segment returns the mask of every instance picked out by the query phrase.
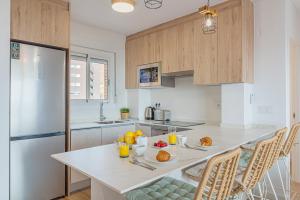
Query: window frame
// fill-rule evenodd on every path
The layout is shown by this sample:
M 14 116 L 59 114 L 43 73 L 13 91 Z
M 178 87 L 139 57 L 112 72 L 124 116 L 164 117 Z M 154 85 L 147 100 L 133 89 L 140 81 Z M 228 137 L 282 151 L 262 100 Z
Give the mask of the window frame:
M 87 82 L 88 84 L 87 76 L 88 68 L 87 55 L 83 54 L 75 53 L 71 53 L 70 58 L 70 62 L 69 79 L 70 89 L 69 94 L 71 99 L 74 100 L 84 100 L 88 99 L 88 98 L 87 94 L 88 95 L 87 91 L 88 87 Z M 72 95 L 75 95 L 71 93 L 72 91 L 71 92 L 72 84 L 71 86 L 72 80 L 72 70 L 71 68 L 72 64 L 72 60 L 83 61 L 86 63 L 85 70 L 85 98 L 72 98 Z M 73 59 L 73 58 L 77 58 L 78 59 Z
M 97 60 L 102 60 L 107 63 L 107 100 L 102 100 L 103 102 L 108 103 L 114 100 L 113 98 L 116 96 L 115 92 L 115 54 L 112 52 L 108 52 L 100 50 L 89 48 L 82 47 L 78 46 L 74 45 L 76 46 L 71 46 L 70 59 L 74 56 L 80 56 L 85 55 L 87 60 L 87 70 L 86 75 L 87 77 L 86 82 L 87 80 L 86 90 L 87 96 L 86 101 L 98 101 L 102 99 L 91 99 L 90 96 L 90 88 L 89 90 L 90 84 L 90 79 L 89 75 L 90 71 L 90 64 L 92 59 Z M 71 100 L 75 100 L 77 99 L 73 99 Z

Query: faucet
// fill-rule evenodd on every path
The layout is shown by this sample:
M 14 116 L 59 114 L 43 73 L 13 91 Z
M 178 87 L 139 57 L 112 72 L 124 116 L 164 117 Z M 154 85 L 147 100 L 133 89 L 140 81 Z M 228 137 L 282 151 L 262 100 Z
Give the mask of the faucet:
M 104 116 L 103 109 L 104 101 L 102 100 L 100 100 L 100 121 L 103 121 L 107 118 Z

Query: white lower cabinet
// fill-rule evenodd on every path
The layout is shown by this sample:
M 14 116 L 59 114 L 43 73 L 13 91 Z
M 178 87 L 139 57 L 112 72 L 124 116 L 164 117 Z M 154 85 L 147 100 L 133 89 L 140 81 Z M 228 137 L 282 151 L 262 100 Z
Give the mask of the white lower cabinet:
M 124 134 L 128 131 L 135 131 L 135 125 L 126 125 L 122 126 L 110 127 L 94 128 L 90 129 L 72 130 L 71 133 L 71 151 L 87 148 L 98 146 L 102 145 L 111 144 L 118 139 L 118 137 Z M 88 186 L 89 186 L 89 178 L 81 173 L 75 170 L 71 169 L 71 192 L 73 192 L 84 188 Z
M 118 139 L 118 137 L 125 134 L 126 132 L 131 131 L 135 131 L 135 126 L 133 125 L 129 125 L 127 126 L 109 127 L 102 128 L 102 145 L 111 144 Z
M 71 131 L 71 149 L 72 151 L 81 149 L 93 147 L 102 145 L 101 144 L 101 128 L 94 128 L 96 129 L 91 129 L 75 130 Z M 78 172 L 77 171 L 72 169 L 71 172 L 71 184 L 72 184 L 88 180 L 89 178 Z

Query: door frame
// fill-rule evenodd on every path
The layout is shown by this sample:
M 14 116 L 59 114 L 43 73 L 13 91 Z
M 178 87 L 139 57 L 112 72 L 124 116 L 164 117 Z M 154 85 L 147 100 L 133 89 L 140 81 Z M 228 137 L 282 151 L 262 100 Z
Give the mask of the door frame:
M 300 106 L 300 92 L 297 91 L 300 89 L 300 81 L 297 76 L 298 75 L 296 74 L 300 72 L 300 60 L 297 60 L 298 56 L 296 55 L 300 53 L 300 44 L 291 39 L 289 45 L 289 52 L 290 50 L 289 57 L 289 61 L 290 72 L 289 76 L 290 80 L 290 126 L 292 127 L 293 124 L 299 121 L 300 121 L 300 117 L 298 113 Z M 290 159 L 290 177 L 297 177 L 296 176 L 295 168 L 299 170 L 299 166 L 293 166 L 295 165 L 293 162 L 294 159 Z M 293 147 L 290 157 L 293 158 L 295 154 L 299 157 L 300 156 L 300 152 L 298 151 L 295 152 L 295 150 Z M 291 182 L 295 181 L 291 178 Z M 297 182 L 300 182 L 300 180 L 297 180 Z

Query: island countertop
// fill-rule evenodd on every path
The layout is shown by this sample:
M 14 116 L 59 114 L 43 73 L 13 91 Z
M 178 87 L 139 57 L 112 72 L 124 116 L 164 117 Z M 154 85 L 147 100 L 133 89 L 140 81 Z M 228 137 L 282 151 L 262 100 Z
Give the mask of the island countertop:
M 275 133 L 277 127 L 273 126 L 258 126 L 246 129 L 234 128 L 227 128 L 216 126 L 203 125 L 195 127 L 195 129 L 190 131 L 180 132 L 180 135 L 186 135 L 190 144 L 194 143 L 203 137 L 210 136 L 213 140 L 214 146 L 206 152 L 183 148 L 178 146 L 170 147 L 170 151 L 176 154 L 176 160 L 168 164 L 160 164 L 150 163 L 158 169 L 151 171 L 146 169 L 129 163 L 128 159 L 124 159 L 119 157 L 116 144 L 107 145 L 75 151 L 52 155 L 53 158 L 82 173 L 117 193 L 122 194 L 156 180 L 167 175 L 173 171 L 183 169 L 185 168 L 207 160 L 213 156 L 217 155 L 238 147 L 241 145 L 261 139 L 261 138 L 270 136 Z M 154 142 L 160 139 L 167 140 L 166 136 L 158 136 L 156 137 L 149 138 L 149 146 L 147 151 L 151 151 L 155 150 L 151 146 Z

